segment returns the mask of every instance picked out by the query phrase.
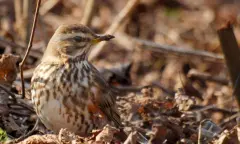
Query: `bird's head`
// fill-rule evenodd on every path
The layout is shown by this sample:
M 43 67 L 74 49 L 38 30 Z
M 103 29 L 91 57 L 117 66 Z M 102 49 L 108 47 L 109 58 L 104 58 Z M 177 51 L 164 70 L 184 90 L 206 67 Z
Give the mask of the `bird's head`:
M 90 50 L 90 47 L 95 44 L 102 41 L 107 41 L 115 37 L 111 35 L 99 35 L 95 33 L 90 29 L 86 26 L 79 24 L 74 24 L 72 25 L 63 25 L 59 26 L 52 37 L 49 42 L 46 50 L 44 54 L 43 61 L 56 60 L 60 58 L 66 58 L 75 59 L 73 58 L 87 59 L 88 54 Z

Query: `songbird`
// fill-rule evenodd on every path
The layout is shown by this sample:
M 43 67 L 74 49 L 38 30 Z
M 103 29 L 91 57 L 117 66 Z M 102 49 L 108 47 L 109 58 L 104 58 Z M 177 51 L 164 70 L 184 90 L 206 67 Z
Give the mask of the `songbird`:
M 104 79 L 98 71 L 88 60 L 88 55 L 91 49 L 91 46 L 102 41 L 108 41 L 115 37 L 111 35 L 100 35 L 96 34 L 89 28 L 80 24 L 74 24 L 72 25 L 63 25 L 58 28 L 50 40 L 44 54 L 40 64 L 36 67 L 31 80 L 31 91 L 32 99 L 37 115 L 45 126 L 49 129 L 57 133 L 61 128 L 65 128 L 81 136 L 89 135 L 93 129 L 98 128 L 101 124 L 101 119 L 107 119 L 108 122 L 113 122 L 117 128 L 122 126 L 120 116 L 116 107 L 115 98 L 108 83 Z

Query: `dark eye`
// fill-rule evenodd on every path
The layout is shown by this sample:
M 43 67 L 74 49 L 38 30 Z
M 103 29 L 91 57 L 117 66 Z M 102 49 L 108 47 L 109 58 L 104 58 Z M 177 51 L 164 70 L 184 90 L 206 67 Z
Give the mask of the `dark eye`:
M 79 36 L 76 36 L 72 39 L 74 39 L 74 41 L 78 42 L 82 42 L 83 40 L 83 38 Z

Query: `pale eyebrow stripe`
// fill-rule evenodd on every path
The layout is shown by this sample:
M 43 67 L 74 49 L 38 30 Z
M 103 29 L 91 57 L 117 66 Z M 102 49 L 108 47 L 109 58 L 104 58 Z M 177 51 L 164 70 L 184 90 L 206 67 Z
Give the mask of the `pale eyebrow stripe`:
M 87 38 L 91 39 L 93 37 L 89 34 L 85 34 L 87 33 L 78 32 L 80 33 L 66 34 L 60 34 L 54 37 L 53 41 L 61 41 L 66 39 L 70 39 L 78 36 L 81 37 Z
M 80 48 L 82 48 L 86 46 L 87 44 L 85 42 L 81 42 L 79 43 L 75 43 L 74 45 L 67 43 L 68 44 L 63 44 L 59 46 L 60 48 L 67 47 L 76 47 L 76 46 Z

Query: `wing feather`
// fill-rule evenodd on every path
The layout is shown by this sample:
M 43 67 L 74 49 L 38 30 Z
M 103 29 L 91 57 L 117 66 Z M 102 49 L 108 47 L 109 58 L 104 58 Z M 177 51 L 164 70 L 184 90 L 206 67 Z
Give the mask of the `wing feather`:
M 117 127 L 121 127 L 122 126 L 120 116 L 116 107 L 115 100 L 116 100 L 114 96 L 113 95 L 111 88 L 108 84 L 100 74 L 96 68 L 92 65 L 90 64 L 92 72 L 93 82 L 93 87 L 98 91 L 94 93 L 97 104 L 102 112 L 108 119 L 109 120 L 114 122 Z

